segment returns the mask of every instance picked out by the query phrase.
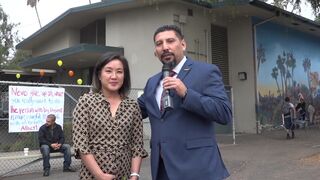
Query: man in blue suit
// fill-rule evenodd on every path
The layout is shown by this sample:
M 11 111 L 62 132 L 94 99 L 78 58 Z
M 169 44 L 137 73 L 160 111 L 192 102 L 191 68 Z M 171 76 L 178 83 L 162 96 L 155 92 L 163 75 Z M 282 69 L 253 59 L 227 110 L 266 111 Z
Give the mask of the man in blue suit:
M 149 79 L 144 90 L 144 94 L 140 96 L 138 100 L 142 113 L 143 118 L 149 117 L 151 125 L 151 168 L 153 180 L 218 180 L 225 179 L 229 174 L 222 160 L 215 137 L 214 123 L 225 124 L 230 123 L 232 115 L 230 103 L 227 97 L 222 80 L 220 71 L 215 65 L 202 63 L 198 61 L 194 61 L 184 55 L 186 48 L 186 43 L 180 29 L 174 25 L 166 25 L 157 29 L 154 35 L 155 50 L 155 54 L 160 60 L 164 64 L 168 63 L 173 64 L 172 69 L 176 74 L 172 77 L 168 76 L 163 78 L 160 72 Z M 167 111 L 162 111 L 161 98 L 163 90 L 168 90 L 172 100 L 173 109 Z

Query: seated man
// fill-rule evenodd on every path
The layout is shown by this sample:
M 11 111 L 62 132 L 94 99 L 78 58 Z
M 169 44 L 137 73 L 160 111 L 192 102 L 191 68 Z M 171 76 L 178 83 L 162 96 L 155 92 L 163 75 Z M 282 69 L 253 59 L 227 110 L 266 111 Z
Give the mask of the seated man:
M 70 168 L 71 160 L 71 154 L 70 145 L 68 144 L 64 144 L 65 139 L 64 138 L 64 134 L 62 129 L 60 125 L 55 123 L 56 117 L 55 115 L 51 114 L 49 114 L 46 119 L 46 123 L 40 127 L 38 135 L 38 137 L 40 145 L 40 150 L 42 154 L 43 158 L 43 167 L 44 171 L 43 176 L 49 176 L 50 168 L 50 162 L 49 164 L 50 157 L 50 153 L 53 152 L 60 152 L 64 154 L 64 167 L 63 172 L 72 172 L 76 171 Z

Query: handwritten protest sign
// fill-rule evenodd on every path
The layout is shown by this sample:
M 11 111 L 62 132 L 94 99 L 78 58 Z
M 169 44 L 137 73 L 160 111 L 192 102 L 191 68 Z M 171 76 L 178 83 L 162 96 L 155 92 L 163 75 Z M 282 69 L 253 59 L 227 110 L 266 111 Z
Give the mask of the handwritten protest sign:
M 39 130 L 40 126 L 44 124 L 46 120 L 47 114 L 54 114 L 57 118 L 55 122 L 63 126 L 64 99 L 64 88 L 39 87 L 23 86 L 9 86 L 9 132 L 34 132 Z

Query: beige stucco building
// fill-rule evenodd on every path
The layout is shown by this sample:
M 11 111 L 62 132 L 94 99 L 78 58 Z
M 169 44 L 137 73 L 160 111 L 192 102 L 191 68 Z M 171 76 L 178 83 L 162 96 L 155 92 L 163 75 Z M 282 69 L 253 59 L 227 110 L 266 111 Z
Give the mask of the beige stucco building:
M 153 34 L 156 28 L 164 24 L 175 24 L 181 27 L 187 42 L 187 55 L 191 58 L 218 65 L 223 73 L 225 84 L 232 87 L 233 93 L 235 128 L 237 132 L 256 133 L 258 129 L 257 124 L 256 112 L 257 96 L 255 48 L 255 28 L 261 24 L 271 21 L 319 37 L 320 26 L 312 21 L 256 0 L 242 0 L 232 4 L 222 2 L 213 4 L 200 3 L 190 0 L 159 0 L 155 1 L 135 0 L 111 0 L 70 9 L 17 45 L 18 49 L 30 50 L 33 57 L 21 64 L 24 68 L 41 69 L 55 69 L 58 73 L 52 80 L 53 82 L 74 83 L 76 78 L 83 78 L 86 84 L 90 84 L 92 69 L 99 56 L 106 51 L 122 51 L 129 61 L 132 75 L 132 87 L 142 89 L 149 77 L 161 70 L 161 64 L 154 54 Z M 75 70 L 75 77 L 71 78 L 64 72 L 70 69 Z M 62 69 L 56 65 L 58 59 L 64 60 Z M 260 18 L 259 24 L 254 22 L 253 17 Z M 292 25 L 299 22 L 300 26 Z

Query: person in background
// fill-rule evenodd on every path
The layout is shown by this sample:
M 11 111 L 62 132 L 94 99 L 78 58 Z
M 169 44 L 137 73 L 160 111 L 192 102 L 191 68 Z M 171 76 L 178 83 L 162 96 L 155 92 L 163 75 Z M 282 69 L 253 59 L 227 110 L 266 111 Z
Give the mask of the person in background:
M 312 104 L 311 102 L 308 106 L 308 110 L 307 108 L 308 112 L 310 125 L 311 124 L 313 124 L 314 117 L 315 111 L 315 109 L 313 105 Z
M 140 175 L 139 174 L 142 158 L 146 157 L 148 153 L 144 150 L 143 135 L 143 123 L 140 110 L 137 101 L 128 97 L 130 86 L 130 73 L 128 63 L 125 57 L 117 53 L 105 53 L 97 63 L 94 69 L 93 80 L 93 92 L 85 94 L 81 96 L 73 112 L 73 139 L 75 152 L 77 158 L 81 158 L 82 162 L 80 173 L 80 179 L 115 180 L 121 180 L 125 179 L 138 180 Z
M 306 104 L 303 96 L 300 92 L 298 95 L 298 103 L 296 107 L 295 106 L 295 111 L 297 112 L 299 116 L 298 117 L 299 120 L 304 121 L 305 121 L 306 111 Z
M 71 149 L 69 144 L 65 144 L 64 132 L 63 131 L 61 126 L 55 122 L 57 117 L 53 114 L 49 114 L 46 119 L 46 123 L 40 127 L 38 134 L 38 138 L 40 146 L 40 150 L 43 158 L 43 169 L 44 171 L 43 176 L 49 176 L 50 172 L 50 153 L 55 152 L 60 152 L 64 154 L 63 172 L 75 172 L 75 170 L 70 167 L 71 163 Z
M 181 32 L 180 28 L 174 25 L 164 25 L 156 30 L 153 37 L 155 48 L 155 54 L 164 65 L 163 70 L 170 66 L 170 71 L 162 73 L 160 72 L 148 79 L 147 83 L 144 89 L 144 94 L 138 98 L 138 101 L 142 112 L 143 118 L 149 117 L 151 125 L 151 168 L 153 180 L 219 180 L 227 178 L 229 174 L 224 164 L 219 151 L 215 137 L 214 123 L 227 124 L 232 120 L 231 106 L 225 90 L 220 71 L 217 66 L 196 61 L 184 55 L 187 45 Z M 165 96 L 168 100 L 168 95 L 172 100 L 173 108 L 166 110 Z
M 287 133 L 286 136 L 287 139 L 290 139 L 290 131 L 291 133 L 291 138 L 293 139 L 295 137 L 294 128 L 294 123 L 293 123 L 295 111 L 294 106 L 290 101 L 290 98 L 288 97 L 286 97 L 282 109 L 282 119 L 283 125 L 286 130 Z

